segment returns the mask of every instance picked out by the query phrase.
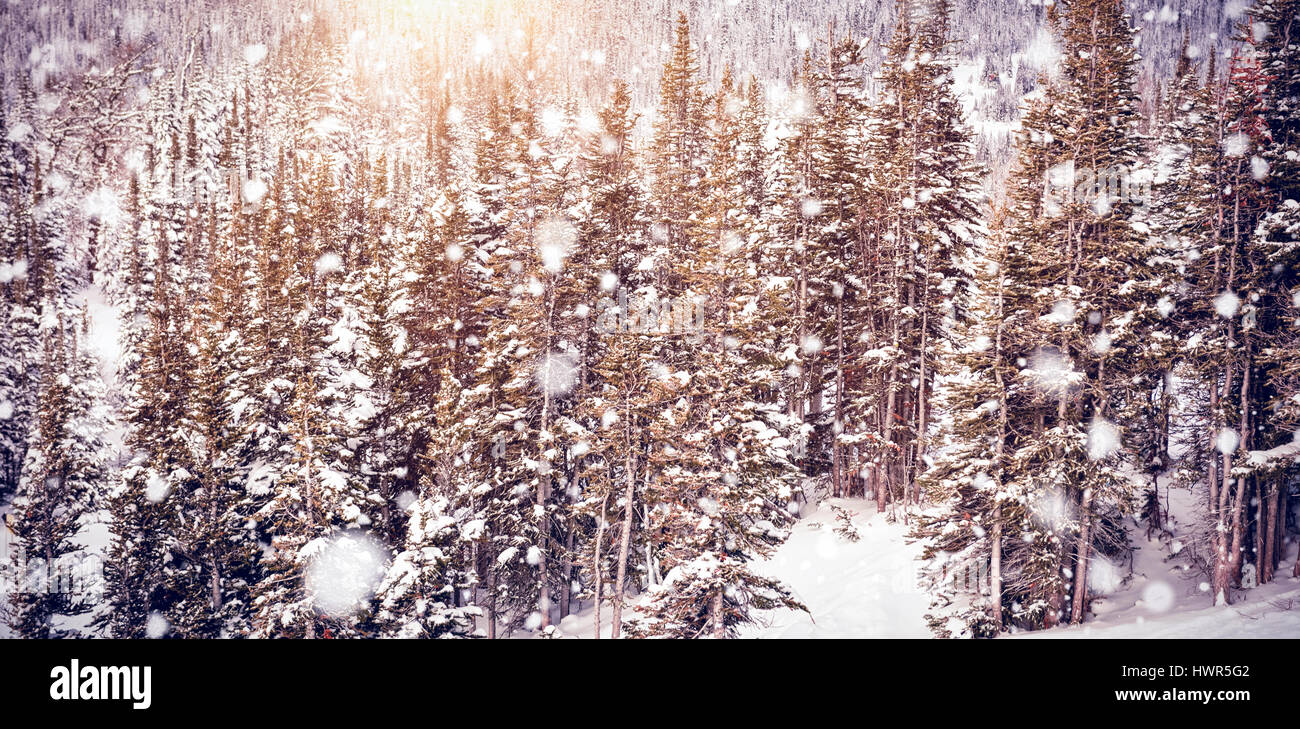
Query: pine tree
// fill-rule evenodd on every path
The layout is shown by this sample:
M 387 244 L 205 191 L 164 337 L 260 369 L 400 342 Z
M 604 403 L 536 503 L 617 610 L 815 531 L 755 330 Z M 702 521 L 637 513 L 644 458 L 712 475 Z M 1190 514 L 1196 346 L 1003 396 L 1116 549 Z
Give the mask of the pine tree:
M 89 612 L 93 604 L 86 581 L 99 576 L 86 573 L 76 558 L 83 548 L 77 540 L 87 517 L 104 498 L 108 473 L 106 437 L 109 424 L 96 362 L 80 345 L 77 328 L 54 311 L 54 303 L 47 299 L 41 329 L 42 350 L 37 407 L 17 491 L 12 503 L 15 541 L 13 568 L 19 588 L 10 595 L 12 610 L 8 620 L 18 635 L 28 638 L 49 638 L 75 635 L 59 619 Z
M 1300 268 L 1300 203 L 1300 192 L 1297 188 L 1297 147 L 1300 142 L 1294 111 L 1300 82 L 1300 62 L 1295 45 L 1289 42 L 1296 30 L 1299 8 L 1294 1 L 1273 0 L 1259 3 L 1252 11 L 1252 29 L 1267 29 L 1267 35 L 1258 40 L 1262 72 L 1267 82 L 1263 89 L 1261 113 L 1268 132 L 1250 161 L 1253 177 L 1264 186 L 1267 211 L 1256 230 L 1254 249 L 1265 255 L 1270 270 L 1256 293 L 1260 296 L 1256 318 L 1265 347 L 1261 350 L 1263 370 L 1262 394 L 1280 407 L 1260 424 L 1256 452 L 1250 455 L 1258 492 L 1254 547 L 1259 583 L 1271 580 L 1283 557 L 1290 489 L 1296 466 L 1294 441 L 1287 437 L 1300 421 L 1298 369 L 1294 365 L 1300 341 L 1295 323 L 1300 320 L 1300 285 L 1295 274 Z M 1300 556 L 1291 573 L 1300 576 Z

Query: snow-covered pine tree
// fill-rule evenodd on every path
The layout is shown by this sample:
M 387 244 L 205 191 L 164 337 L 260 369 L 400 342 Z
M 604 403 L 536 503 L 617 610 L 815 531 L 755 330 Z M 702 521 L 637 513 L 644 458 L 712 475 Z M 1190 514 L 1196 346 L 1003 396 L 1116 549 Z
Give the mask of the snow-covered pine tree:
M 752 570 L 748 563 L 769 553 L 786 538 L 796 472 L 788 439 L 775 427 L 788 425 L 778 403 L 757 403 L 745 383 L 751 372 L 743 355 L 745 343 L 730 331 L 745 308 L 736 272 L 748 269 L 746 225 L 740 215 L 745 198 L 724 200 L 730 186 L 740 180 L 735 92 L 726 75 L 714 105 L 714 117 L 703 140 L 708 165 L 698 183 L 704 193 L 699 201 L 674 201 L 668 229 L 677 228 L 680 239 L 669 235 L 666 244 L 675 257 L 660 263 L 670 269 L 658 277 L 664 286 L 657 299 L 673 294 L 668 311 L 661 304 L 649 330 L 660 334 L 650 358 L 638 363 L 649 377 L 642 381 L 648 416 L 644 421 L 644 469 L 648 540 L 653 560 L 669 570 L 627 621 L 632 636 L 730 637 L 738 626 L 754 620 L 753 610 L 801 606 L 783 585 Z M 660 163 L 674 158 L 670 150 L 688 149 L 692 138 L 691 97 L 698 94 L 688 27 L 679 19 L 677 43 L 664 72 L 662 102 L 655 146 Z M 679 157 L 665 167 L 684 181 L 696 179 Z M 690 249 L 673 248 L 674 243 L 692 242 Z
M 980 232 L 981 169 L 975 164 L 973 145 L 951 82 L 955 59 L 950 36 L 952 5 L 944 0 L 898 3 L 898 21 L 880 77 L 884 98 L 873 108 L 869 149 L 873 173 L 866 187 L 863 208 L 879 211 L 867 220 L 869 260 L 858 277 L 879 302 L 859 325 L 864 373 L 872 384 L 856 396 L 860 418 L 875 420 L 877 437 L 885 444 L 874 455 L 871 477 L 879 509 L 891 499 L 916 502 L 916 475 L 924 470 L 936 364 L 953 327 L 965 317 L 970 246 Z
M 104 499 L 110 470 L 105 439 L 110 425 L 96 359 L 83 349 L 83 328 L 72 318 L 58 313 L 52 300 L 45 300 L 40 331 L 42 355 L 39 364 L 39 393 L 17 491 L 12 502 L 14 540 L 13 563 L 4 567 L 15 578 L 8 618 L 15 633 L 24 638 L 54 638 L 75 635 L 62 621 L 90 611 L 93 606 L 88 581 L 100 579 L 93 568 L 99 561 L 78 562 L 84 545 L 78 540 L 86 518 Z
M 645 363 L 657 337 L 644 329 L 632 309 L 649 296 L 652 271 L 641 265 L 647 256 L 649 222 L 645 187 L 638 177 L 637 158 L 633 148 L 636 120 L 627 83 L 617 81 L 582 149 L 585 193 L 576 209 L 577 243 L 559 293 L 558 307 L 568 323 L 562 325 L 576 344 L 579 354 L 574 412 L 568 428 L 574 441 L 567 454 L 573 462 L 575 502 L 569 516 L 579 530 L 571 557 L 589 582 L 582 594 L 592 596 L 597 610 L 596 637 L 603 637 L 599 614 L 607 595 L 614 608 L 610 636 L 620 637 L 629 585 L 643 588 L 643 577 L 634 566 L 637 555 L 644 554 L 643 527 L 644 502 L 640 432 L 634 429 L 644 417 L 644 396 L 638 384 L 645 380 Z
M 655 223 L 652 229 L 654 244 L 652 254 L 658 262 L 656 284 L 661 291 L 672 291 L 682 286 L 676 275 L 682 268 L 672 264 L 691 255 L 696 242 L 697 212 L 707 156 L 706 123 L 707 103 L 699 76 L 699 60 L 691 40 L 689 23 L 685 13 L 678 13 L 670 55 L 662 70 L 653 141 L 647 152 L 647 168 L 652 180 L 650 196 Z
M 1180 208 L 1170 229 L 1182 259 L 1182 294 L 1176 301 L 1182 367 L 1190 383 L 1191 445 L 1178 470 L 1191 485 L 1203 485 L 1207 517 L 1202 537 L 1211 573 L 1211 589 L 1216 601 L 1230 602 L 1248 528 L 1245 503 L 1258 483 L 1247 454 L 1276 435 L 1258 429 L 1256 421 L 1270 399 L 1269 383 L 1261 377 L 1268 330 L 1274 328 L 1277 289 L 1270 291 L 1271 271 L 1256 245 L 1255 230 L 1267 207 L 1266 193 L 1256 176 L 1251 161 L 1268 140 L 1268 127 L 1262 115 L 1265 81 L 1255 49 L 1247 44 L 1231 57 L 1226 83 L 1210 78 L 1209 87 L 1187 101 L 1187 113 L 1173 122 L 1186 128 L 1185 184 L 1173 203 Z M 1166 312 L 1175 305 L 1166 299 Z
M 1267 30 L 1263 38 L 1251 38 L 1259 44 L 1262 70 L 1268 81 L 1263 93 L 1263 113 L 1269 136 L 1251 160 L 1252 172 L 1265 188 L 1268 211 L 1257 230 L 1257 249 L 1266 254 L 1270 272 L 1261 292 L 1259 322 L 1266 344 L 1262 352 L 1268 394 L 1279 407 L 1263 423 L 1256 446 L 1262 455 L 1250 454 L 1263 490 L 1256 522 L 1256 559 L 1259 582 L 1270 581 L 1284 556 L 1288 506 L 1297 496 L 1291 493 L 1297 466 L 1297 449 L 1288 435 L 1300 427 L 1300 286 L 1300 152 L 1300 123 L 1297 119 L 1297 107 L 1300 103 L 1300 51 L 1293 39 L 1300 28 L 1300 4 L 1293 0 L 1261 0 L 1251 11 L 1252 27 Z M 1300 577 L 1300 554 L 1290 573 Z
M 1017 377 L 1018 369 L 1003 334 L 1016 318 L 1006 307 L 1006 236 L 1000 225 L 1003 211 L 994 211 L 991 234 L 981 250 L 982 265 L 968 323 L 960 329 L 960 346 L 942 361 L 947 382 L 939 392 L 939 405 L 952 419 L 942 432 L 933 464 L 922 475 L 920 482 L 927 503 L 938 504 L 938 512 L 922 514 L 913 532 L 925 541 L 926 572 L 934 595 L 928 622 L 938 636 L 995 636 L 1005 628 L 1005 603 L 1016 604 L 1030 585 L 1015 582 L 1021 567 L 1015 554 L 1040 537 L 1027 533 L 1036 530 L 1024 497 L 1025 473 L 1017 471 L 1017 462 L 1009 457 L 1017 442 L 1009 421 L 1011 399 L 1024 400 L 1026 384 Z
M 8 137 L 10 124 L 7 108 L 0 104 L 0 181 L 0 308 L 0 398 L 0 461 L 0 498 L 8 498 L 17 487 L 27 446 L 28 427 L 35 390 L 30 373 L 37 371 L 33 358 L 40 352 L 35 304 L 28 292 L 29 251 L 27 234 L 30 229 L 32 195 L 23 161 L 24 151 Z
M 1034 604 L 1045 627 L 1068 614 L 1072 622 L 1083 622 L 1087 611 L 1089 562 L 1096 552 L 1112 555 L 1124 547 L 1110 526 L 1116 513 L 1129 510 L 1134 489 L 1125 472 L 1119 413 L 1149 390 L 1150 365 L 1142 359 L 1146 325 L 1156 317 L 1157 277 L 1151 276 L 1146 238 L 1133 217 L 1144 202 L 1134 176 L 1140 142 L 1134 80 L 1133 31 L 1121 5 L 1107 0 L 1079 0 L 1053 10 L 1063 49 L 1061 80 L 1049 92 L 1040 117 L 1026 116 L 1022 168 L 1013 183 L 1018 206 L 1012 209 L 1010 307 L 1027 315 L 1009 334 L 1013 348 L 1025 362 L 1020 375 L 1037 384 L 1038 395 L 1015 420 L 1029 423 L 1038 437 L 1019 445 L 1015 457 L 1026 464 L 1040 464 L 1030 490 L 1040 518 L 1052 523 L 1051 535 L 1037 559 L 1042 599 Z
M 806 287 L 808 323 L 798 343 L 809 379 L 809 424 L 828 433 L 817 442 L 829 442 L 830 493 L 837 496 L 848 495 L 853 475 L 860 470 L 854 462 L 870 449 L 861 445 L 870 440 L 859 431 L 851 393 L 859 388 L 851 369 L 859 340 L 857 334 L 868 299 L 860 289 L 861 279 L 854 273 L 857 266 L 857 224 L 862 211 L 858 206 L 865 181 L 863 131 L 865 127 L 866 107 L 861 81 L 862 45 L 852 39 L 826 38 L 827 52 L 814 74 L 819 113 L 814 141 L 809 197 L 800 203 L 800 212 L 809 220 L 810 230 L 805 253 L 808 257 Z M 830 423 L 821 420 L 822 401 L 831 400 Z

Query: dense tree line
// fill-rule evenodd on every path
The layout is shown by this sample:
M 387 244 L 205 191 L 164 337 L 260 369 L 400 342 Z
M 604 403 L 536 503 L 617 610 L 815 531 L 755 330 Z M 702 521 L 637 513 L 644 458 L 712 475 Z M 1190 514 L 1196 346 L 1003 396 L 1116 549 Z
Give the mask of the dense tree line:
M 28 570 L 78 552 L 89 520 L 108 524 L 102 601 L 95 605 L 39 590 L 14 593 L 8 621 L 23 636 L 64 635 L 79 614 L 95 633 L 119 637 L 442 637 L 555 631 L 553 623 L 594 605 L 598 635 L 727 638 L 765 609 L 803 607 L 787 588 L 753 567 L 782 543 L 805 502 L 829 496 L 866 498 L 925 542 L 936 634 L 984 636 L 1087 619 L 1090 564 L 1128 551 L 1127 519 L 1164 529 L 1161 488 L 1174 480 L 1203 499 L 1206 518 L 1190 554 L 1210 580 L 1206 599 L 1229 602 L 1248 562 L 1264 582 L 1282 568 L 1296 468 L 1298 306 L 1295 0 L 1263 0 L 1252 10 L 1225 68 L 1204 68 L 1187 52 L 1151 115 L 1143 112 L 1132 21 L 1117 0 L 1058 1 L 1047 13 L 1062 59 L 1024 102 L 1012 169 L 992 196 L 956 91 L 951 2 L 901 2 L 878 67 L 868 65 L 867 43 L 831 28 L 791 65 L 779 98 L 750 74 L 702 72 L 698 36 L 679 14 L 652 108 L 637 108 L 627 81 L 598 90 L 549 73 L 555 59 L 533 26 L 521 29 L 524 52 L 454 75 L 420 53 L 397 79 L 373 68 L 327 15 L 308 16 L 269 53 L 219 70 L 201 62 L 148 76 L 132 56 L 69 95 L 88 118 L 59 145 L 28 131 L 48 115 L 25 80 L 0 119 L 0 295 L 0 477 Z M 105 374 L 87 340 L 99 296 L 121 317 L 115 372 Z M 357 564 L 377 563 L 373 598 L 358 598 L 317 575 L 342 553 Z M 69 230 L 70 183 L 118 200 Z M 115 103 L 147 86 L 136 107 Z

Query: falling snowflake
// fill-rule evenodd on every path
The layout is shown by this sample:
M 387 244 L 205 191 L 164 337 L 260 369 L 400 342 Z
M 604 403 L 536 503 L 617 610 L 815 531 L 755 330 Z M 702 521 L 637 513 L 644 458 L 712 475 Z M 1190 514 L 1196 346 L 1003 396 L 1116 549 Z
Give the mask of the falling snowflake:
M 617 412 L 611 409 L 612 410 L 606 410 L 602 415 L 601 419 L 602 427 L 608 428 L 619 420 L 619 416 Z
M 1252 156 L 1250 161 L 1251 173 L 1254 179 L 1258 181 L 1262 181 L 1269 175 L 1270 166 L 1268 162 L 1259 156 Z
M 1094 335 L 1091 341 L 1091 348 L 1094 354 L 1101 355 L 1107 354 L 1112 349 L 1112 340 L 1108 332 L 1104 330 Z
M 154 503 L 161 502 L 166 496 L 170 488 L 166 480 L 155 472 L 151 472 L 146 483 L 145 495 L 147 500 Z
M 539 253 L 545 269 L 554 274 L 560 273 L 563 268 L 564 262 L 569 255 L 577 238 L 577 232 L 575 227 L 567 221 L 559 218 L 552 218 L 543 222 L 539 227 L 537 233 L 537 241 Z
M 1251 147 L 1251 140 L 1246 134 L 1239 132 L 1228 136 L 1223 140 L 1222 145 L 1224 154 L 1229 157 L 1240 157 L 1245 155 Z
M 416 502 L 417 497 L 414 491 L 408 489 L 398 494 L 396 501 L 398 508 L 403 511 L 407 511 Z
M 384 549 L 373 539 L 360 532 L 338 534 L 320 543 L 309 544 L 305 551 L 315 553 L 306 575 L 306 585 L 318 610 L 330 616 L 345 616 L 360 610 L 373 594 L 383 576 L 386 561 Z
M 1061 528 L 1065 523 L 1070 513 L 1070 505 L 1060 491 L 1052 489 L 1037 496 L 1031 505 L 1030 510 L 1036 522 L 1054 530 Z
M 822 340 L 814 335 L 809 335 L 802 340 L 801 345 L 801 349 L 805 355 L 813 355 L 819 353 L 823 348 Z
M 12 142 L 21 142 L 27 139 L 34 131 L 31 125 L 24 122 L 17 122 L 9 130 L 5 140 Z
M 171 625 L 161 612 L 157 611 L 153 611 L 149 616 L 146 626 L 146 634 L 149 639 L 160 639 L 166 636 L 171 630 Z
M 1141 602 L 1144 608 L 1151 612 L 1160 613 L 1168 612 L 1174 605 L 1176 594 L 1174 588 L 1165 582 L 1154 582 L 1143 588 Z
M 555 352 L 543 357 L 538 367 L 537 378 L 540 387 L 551 396 L 563 396 L 571 392 L 577 381 L 579 371 L 577 358 L 571 353 L 565 352 Z
M 1222 428 L 1216 439 L 1215 448 L 1221 453 L 1225 455 L 1230 455 L 1236 451 L 1240 442 L 1240 437 L 1236 430 L 1228 428 Z
M 1097 594 L 1104 595 L 1113 593 L 1122 587 L 1125 579 L 1125 571 L 1100 555 L 1095 555 L 1090 561 L 1088 575 L 1087 575 L 1089 587 Z
M 1101 460 L 1108 457 L 1120 448 L 1120 431 L 1116 425 L 1103 419 L 1094 419 L 1090 427 L 1088 438 L 1088 455 L 1091 460 Z
M 563 111 L 554 107 L 549 107 L 542 112 L 540 121 L 544 132 L 547 136 L 554 137 L 559 135 L 563 132 L 566 125 L 566 118 Z
M 1219 316 L 1225 318 L 1232 318 L 1238 311 L 1240 304 L 1240 299 L 1233 293 L 1229 291 L 1225 291 L 1214 299 L 1213 305 Z
M 242 187 L 242 195 L 245 203 L 252 205 L 260 202 L 267 192 L 268 188 L 267 184 L 259 178 L 253 178 L 245 181 Z
M 1058 395 L 1068 390 L 1078 381 L 1081 375 L 1073 368 L 1071 360 L 1056 347 L 1048 346 L 1037 349 L 1031 356 L 1025 373 L 1039 390 L 1047 394 Z
M 1156 307 L 1159 314 L 1164 318 L 1169 317 L 1175 309 L 1175 305 L 1169 296 L 1162 296 L 1157 302 Z
M 0 283 L 9 283 L 15 280 L 22 280 L 26 278 L 28 266 L 26 259 L 20 259 L 11 263 L 0 263 Z
M 342 270 L 343 264 L 342 258 L 337 253 L 325 253 L 319 257 L 315 264 L 315 269 L 318 275 L 325 276 Z
M 576 125 L 579 131 L 588 134 L 593 134 L 600 131 L 601 125 L 599 117 L 590 110 L 585 110 L 579 114 L 576 120 Z
M 1055 303 L 1051 311 L 1045 318 L 1050 321 L 1061 324 L 1068 324 L 1074 321 L 1076 314 L 1076 309 L 1074 304 L 1067 300 L 1060 300 Z
M 107 187 L 101 186 L 86 195 L 82 202 L 82 209 L 89 220 L 99 221 L 108 226 L 113 226 L 120 222 L 124 217 L 117 194 Z

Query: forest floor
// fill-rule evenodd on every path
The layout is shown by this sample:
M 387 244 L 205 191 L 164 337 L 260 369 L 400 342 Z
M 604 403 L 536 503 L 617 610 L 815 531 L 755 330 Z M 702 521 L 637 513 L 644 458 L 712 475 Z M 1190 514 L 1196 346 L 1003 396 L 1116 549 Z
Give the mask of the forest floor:
M 758 615 L 758 623 L 741 631 L 743 638 L 932 638 L 924 618 L 930 599 L 917 580 L 921 546 L 906 539 L 908 527 L 900 521 L 889 522 L 886 514 L 876 514 L 874 502 L 860 499 L 828 499 L 805 508 L 805 514 L 794 527 L 790 538 L 766 561 L 755 567 L 760 573 L 780 579 L 807 608 L 808 612 L 781 610 Z M 837 533 L 834 506 L 846 510 L 860 538 L 852 542 Z
M 1296 560 L 1297 541 L 1293 535 L 1284 550 L 1284 557 L 1272 582 L 1250 589 L 1233 589 L 1231 605 L 1215 606 L 1206 575 L 1190 565 L 1186 557 L 1198 509 L 1192 494 L 1187 489 L 1168 489 L 1166 535 L 1147 536 L 1145 527 L 1130 521 L 1130 538 L 1134 548 L 1131 565 L 1107 565 L 1102 569 L 1120 578 L 1093 605 L 1093 616 L 1082 625 L 1022 633 L 1014 637 L 1037 638 L 1300 638 L 1300 578 L 1290 576 Z
M 761 623 L 741 632 L 746 637 L 930 637 L 923 617 L 930 601 L 915 578 L 919 545 L 906 540 L 907 527 L 898 522 L 891 523 L 869 501 L 832 499 L 823 502 L 797 523 L 790 538 L 759 570 L 784 582 L 809 609 L 809 613 L 783 610 L 760 617 Z M 1144 526 L 1129 521 L 1133 552 L 1131 563 L 1094 562 L 1092 588 L 1102 595 L 1093 601 L 1093 614 L 1084 625 L 1021 633 L 1009 637 L 1060 638 L 1234 638 L 1277 637 L 1300 638 L 1300 578 L 1291 577 L 1297 546 L 1294 538 L 1273 582 L 1248 590 L 1234 590 L 1232 605 L 1215 607 L 1204 576 L 1181 558 L 1189 526 L 1194 522 L 1195 504 L 1190 492 L 1172 489 L 1167 535 L 1147 538 Z M 833 504 L 854 512 L 853 521 L 862 538 L 850 543 L 834 532 Z

